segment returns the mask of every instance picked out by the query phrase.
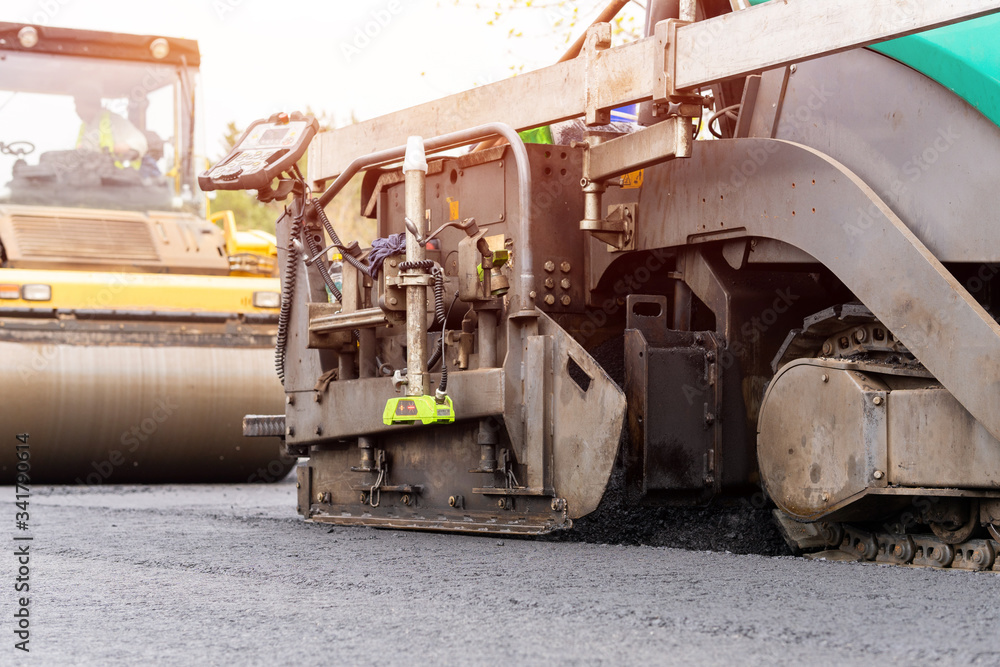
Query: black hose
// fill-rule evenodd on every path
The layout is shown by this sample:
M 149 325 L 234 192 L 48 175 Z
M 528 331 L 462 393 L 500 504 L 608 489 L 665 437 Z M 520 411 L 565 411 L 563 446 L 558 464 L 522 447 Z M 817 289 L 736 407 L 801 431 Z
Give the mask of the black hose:
M 445 326 L 448 319 L 460 293 L 456 292 L 448 309 L 441 321 L 442 328 L 437 347 L 434 353 L 428 361 L 428 372 L 440 359 L 441 363 L 441 382 L 439 383 L 438 390 L 445 394 L 447 387 L 447 380 L 448 376 L 447 365 L 443 357 L 444 342 L 446 331 Z
M 294 242 L 300 235 L 302 216 L 294 216 L 292 220 L 292 225 L 288 239 L 288 246 L 286 250 L 286 262 L 281 289 L 281 300 L 278 319 L 278 326 L 275 351 L 275 368 L 280 381 L 284 386 L 285 374 L 285 361 L 288 326 L 296 279 L 296 272 L 299 259 L 298 249 Z M 282 217 L 288 217 L 287 213 Z
M 323 208 L 317 200 L 310 199 L 312 206 L 318 218 L 324 227 L 333 242 L 342 252 L 343 259 L 349 263 L 365 275 L 371 277 L 370 269 L 363 263 L 355 257 L 347 252 L 345 247 L 334 229 Z
M 337 301 L 342 301 L 342 295 L 332 278 L 325 263 L 325 258 L 319 257 L 321 249 L 313 234 L 308 232 L 304 235 L 312 258 L 316 258 L 315 265 L 318 269 L 326 286 Z
M 435 262 L 432 260 L 418 260 L 414 261 L 404 261 L 399 264 L 399 270 L 402 271 L 417 269 L 430 269 L 434 267 Z
M 442 337 L 438 339 L 438 343 L 433 353 L 429 359 L 427 367 L 429 372 L 434 367 L 441 358 L 443 353 L 443 334 Z M 445 373 L 446 369 L 444 365 L 442 367 L 442 372 Z
M 446 313 L 444 305 L 444 275 L 443 271 L 440 267 L 436 267 L 432 272 L 434 282 L 433 286 L 435 303 L 435 322 L 440 325 L 444 325 L 446 318 Z
M 447 314 L 444 307 L 444 275 L 443 271 L 440 267 L 436 267 L 432 273 L 434 280 L 433 285 L 435 305 L 435 324 L 442 326 L 442 335 L 434 352 L 428 361 L 428 371 L 440 360 L 443 353 L 443 344 L 444 326 L 447 320 Z M 401 264 L 415 264 L 421 262 L 404 262 Z M 426 262 L 431 260 L 423 260 Z

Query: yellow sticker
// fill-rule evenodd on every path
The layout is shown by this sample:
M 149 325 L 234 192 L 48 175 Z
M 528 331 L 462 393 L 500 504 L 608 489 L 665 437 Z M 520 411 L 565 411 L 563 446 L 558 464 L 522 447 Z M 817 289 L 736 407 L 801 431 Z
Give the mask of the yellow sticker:
M 459 201 L 454 199 L 449 197 L 446 198 L 449 208 L 449 221 L 459 220 Z
M 643 183 L 644 171 L 645 170 L 642 169 L 626 174 L 620 177 L 620 186 L 624 189 L 636 189 L 641 187 Z

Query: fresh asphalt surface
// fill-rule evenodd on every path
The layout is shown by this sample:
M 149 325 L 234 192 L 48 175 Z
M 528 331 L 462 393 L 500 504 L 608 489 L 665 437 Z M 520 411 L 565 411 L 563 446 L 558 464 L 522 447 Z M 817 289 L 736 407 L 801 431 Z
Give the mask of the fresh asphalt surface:
M 675 549 L 399 532 L 308 524 L 294 514 L 293 481 L 273 485 L 46 487 L 31 489 L 30 655 L 14 649 L 16 558 L 11 547 L 0 560 L 3 620 L 0 664 L 287 664 L 291 665 L 712 664 L 764 665 L 819 664 L 1000 664 L 999 574 L 943 571 Z M 14 488 L 0 487 L 1 505 L 9 508 L 5 542 L 14 546 Z

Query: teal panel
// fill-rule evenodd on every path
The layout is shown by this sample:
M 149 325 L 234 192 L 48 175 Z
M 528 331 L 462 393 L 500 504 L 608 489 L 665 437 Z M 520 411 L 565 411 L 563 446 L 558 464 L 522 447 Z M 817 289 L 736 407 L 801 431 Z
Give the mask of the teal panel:
M 977 109 L 994 123 L 1000 126 L 1000 15 L 991 15 L 882 43 L 868 48 L 888 56 L 922 73 L 952 91 Z M 767 0 L 751 0 L 751 4 L 759 4 Z

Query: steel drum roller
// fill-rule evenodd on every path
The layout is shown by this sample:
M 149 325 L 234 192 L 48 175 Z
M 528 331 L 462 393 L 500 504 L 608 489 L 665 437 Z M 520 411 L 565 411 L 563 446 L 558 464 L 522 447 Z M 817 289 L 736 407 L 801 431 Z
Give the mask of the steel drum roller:
M 1 431 L 13 444 L 15 434 L 30 434 L 32 483 L 71 483 L 104 484 L 163 482 L 236 482 L 277 481 L 289 471 L 295 460 L 280 458 L 278 438 L 243 438 L 240 422 L 246 413 L 274 414 L 283 410 L 280 387 L 269 356 L 259 348 L 91 346 L 14 342 L 0 342 L 0 377 L 6 378 L 7 392 L 0 419 Z M 12 445 L 0 457 L 0 484 L 14 483 L 16 462 Z

